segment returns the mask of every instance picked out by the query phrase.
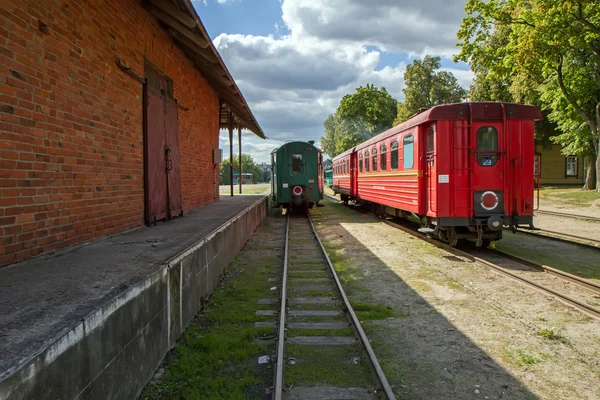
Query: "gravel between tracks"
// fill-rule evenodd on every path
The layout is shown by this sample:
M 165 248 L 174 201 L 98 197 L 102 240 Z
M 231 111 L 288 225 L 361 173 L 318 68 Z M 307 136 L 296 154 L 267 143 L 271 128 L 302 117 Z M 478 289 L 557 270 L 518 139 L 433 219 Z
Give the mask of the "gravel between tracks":
M 327 207 L 313 211 L 319 233 L 342 270 L 341 275 L 352 301 L 370 301 L 387 305 L 406 317 L 373 322 L 365 320 L 364 325 L 388 378 L 400 398 L 456 398 L 508 398 L 600 398 L 600 322 L 585 316 L 551 297 L 517 283 L 482 266 L 467 262 L 372 218 L 326 199 Z

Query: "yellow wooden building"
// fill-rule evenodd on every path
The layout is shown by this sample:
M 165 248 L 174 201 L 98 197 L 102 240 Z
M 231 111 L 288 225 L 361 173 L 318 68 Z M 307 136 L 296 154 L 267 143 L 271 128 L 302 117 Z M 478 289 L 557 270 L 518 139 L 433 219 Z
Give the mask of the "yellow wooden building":
M 562 146 L 556 144 L 551 147 L 544 147 L 540 145 L 536 146 L 535 170 L 534 174 L 536 175 L 541 171 L 540 182 L 541 185 L 584 185 L 587 170 L 585 161 L 583 157 L 571 156 L 566 156 L 561 153 Z

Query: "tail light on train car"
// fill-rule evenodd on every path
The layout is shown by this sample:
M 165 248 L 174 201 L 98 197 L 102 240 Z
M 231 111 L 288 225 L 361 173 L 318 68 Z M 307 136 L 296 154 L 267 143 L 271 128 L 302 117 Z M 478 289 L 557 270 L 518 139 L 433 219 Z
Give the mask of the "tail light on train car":
M 480 197 L 480 204 L 482 208 L 488 211 L 492 211 L 493 210 L 498 206 L 499 202 L 499 201 L 498 197 L 496 193 L 492 191 L 487 191 L 483 193 L 482 193 Z
M 301 186 L 295 186 L 293 189 L 293 193 L 298 196 L 302 194 L 303 190 Z

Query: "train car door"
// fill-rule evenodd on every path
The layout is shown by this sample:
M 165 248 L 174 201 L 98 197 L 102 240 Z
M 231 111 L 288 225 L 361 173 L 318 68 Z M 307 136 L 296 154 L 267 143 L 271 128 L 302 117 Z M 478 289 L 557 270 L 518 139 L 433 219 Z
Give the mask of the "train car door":
M 349 170 L 350 178 L 350 196 L 356 198 L 358 194 L 357 191 L 357 177 L 358 173 L 357 166 L 357 152 L 353 149 L 349 155 L 350 161 L 350 172 Z
M 498 213 L 504 210 L 503 175 L 503 163 L 504 163 L 502 146 L 504 139 L 502 136 L 502 122 L 482 121 L 473 123 L 471 129 L 471 146 L 474 159 L 472 165 L 472 179 L 471 188 L 473 192 L 475 214 L 483 214 Z
M 436 149 L 437 147 L 435 143 L 436 136 L 435 125 L 431 124 L 426 131 L 426 179 L 425 181 L 426 185 L 425 192 L 427 208 L 427 215 L 435 216 L 437 212 L 437 185 L 436 178 L 438 178 L 436 156 Z M 448 176 L 441 176 L 440 179 L 445 180 Z

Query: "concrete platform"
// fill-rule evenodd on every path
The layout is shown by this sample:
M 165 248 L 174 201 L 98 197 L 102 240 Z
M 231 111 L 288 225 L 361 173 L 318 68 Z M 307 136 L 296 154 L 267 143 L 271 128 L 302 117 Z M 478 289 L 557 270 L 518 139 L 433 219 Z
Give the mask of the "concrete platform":
M 191 212 L 179 219 L 104 239 L 67 251 L 0 268 L 0 399 L 133 399 L 138 395 L 163 358 L 218 284 L 223 272 L 267 213 L 267 198 L 263 196 L 222 196 L 220 201 Z

